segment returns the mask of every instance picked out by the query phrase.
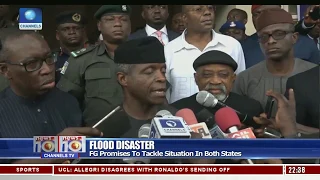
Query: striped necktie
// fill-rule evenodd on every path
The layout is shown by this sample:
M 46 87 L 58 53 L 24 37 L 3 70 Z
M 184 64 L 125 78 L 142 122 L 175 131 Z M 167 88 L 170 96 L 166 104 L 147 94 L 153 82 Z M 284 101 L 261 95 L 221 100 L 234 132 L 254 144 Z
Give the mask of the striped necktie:
M 155 32 L 160 42 L 164 45 L 164 43 L 162 39 L 162 32 L 161 31 L 157 31 Z

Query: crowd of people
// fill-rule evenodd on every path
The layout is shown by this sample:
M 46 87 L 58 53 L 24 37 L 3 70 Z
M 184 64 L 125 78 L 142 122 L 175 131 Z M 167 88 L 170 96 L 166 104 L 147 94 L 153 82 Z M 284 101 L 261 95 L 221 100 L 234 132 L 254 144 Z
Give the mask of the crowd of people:
M 60 43 L 60 50 L 51 50 L 44 37 L 36 31 L 21 31 L 0 17 L 1 24 L 0 69 L 0 134 L 1 138 L 24 138 L 36 136 L 71 135 L 118 138 L 135 138 L 141 126 L 150 122 L 159 110 L 168 109 L 172 114 L 181 109 L 190 108 L 196 115 L 205 108 L 213 117 L 217 109 L 205 107 L 196 102 L 196 94 L 204 89 L 214 95 L 218 100 L 239 111 L 249 115 L 255 123 L 254 127 L 243 122 L 243 127 L 253 127 L 257 137 L 264 138 L 265 127 L 269 127 L 281 132 L 282 138 L 319 138 L 320 102 L 320 51 L 319 46 L 320 20 L 310 16 L 320 5 L 311 5 L 302 20 L 295 24 L 290 13 L 284 10 L 278 5 L 252 5 L 252 19 L 257 32 L 250 36 L 245 34 L 245 25 L 248 19 L 247 13 L 239 9 L 230 10 L 225 22 L 220 29 L 220 33 L 214 31 L 216 6 L 210 5 L 182 5 L 181 12 L 173 16 L 171 30 L 166 26 L 169 15 L 167 5 L 143 5 L 141 14 L 146 23 L 144 28 L 131 33 L 131 7 L 127 5 L 102 5 L 94 15 L 97 22 L 97 27 L 101 35 L 94 44 L 90 44 L 85 30 L 87 21 L 81 13 L 72 11 L 64 12 L 57 16 L 56 38 Z M 65 163 L 65 160 L 5 160 L 1 163 Z M 276 101 L 271 116 L 267 118 L 265 110 L 267 99 L 271 95 Z M 243 163 L 238 161 L 216 160 L 191 160 L 184 163 Z M 122 108 L 96 128 L 90 128 L 118 106 Z M 82 163 L 119 163 L 119 160 L 87 160 Z M 260 160 L 256 163 L 289 163 L 285 160 Z M 173 160 L 156 160 L 152 163 L 177 163 Z M 205 121 L 209 128 L 211 122 Z

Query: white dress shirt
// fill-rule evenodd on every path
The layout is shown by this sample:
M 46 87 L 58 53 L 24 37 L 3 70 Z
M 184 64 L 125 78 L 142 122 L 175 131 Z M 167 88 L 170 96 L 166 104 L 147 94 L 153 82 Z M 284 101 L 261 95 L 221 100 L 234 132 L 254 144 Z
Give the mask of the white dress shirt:
M 164 45 L 168 44 L 169 41 L 168 34 L 166 26 L 165 26 L 160 30 L 162 33 L 161 37 L 164 44 Z M 148 36 L 153 36 L 157 38 L 158 38 L 157 33 L 156 35 L 157 30 L 153 28 L 148 25 L 146 25 L 145 29 Z
M 191 96 L 199 91 L 194 79 L 194 75 L 193 62 L 202 54 L 208 51 L 213 50 L 219 50 L 224 52 L 230 55 L 237 62 L 238 66 L 236 72 L 237 74 L 246 69 L 245 64 L 245 60 L 243 51 L 241 46 L 239 42 L 235 39 L 229 36 L 219 34 L 212 30 L 213 38 L 202 51 L 193 45 L 186 42 L 185 37 L 186 29 L 182 34 L 174 40 L 168 43 L 165 47 L 165 54 L 167 71 L 166 72 L 166 77 L 170 84 L 171 84 L 171 88 L 167 92 L 167 98 L 169 103 L 172 103 L 183 98 Z

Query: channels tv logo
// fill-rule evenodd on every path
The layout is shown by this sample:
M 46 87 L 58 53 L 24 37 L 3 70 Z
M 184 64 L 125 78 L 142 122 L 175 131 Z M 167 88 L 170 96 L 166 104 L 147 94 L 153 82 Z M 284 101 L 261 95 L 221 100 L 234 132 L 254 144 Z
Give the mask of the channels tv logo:
M 19 11 L 19 29 L 22 30 L 42 30 L 42 10 L 39 8 L 20 8 Z
M 160 119 L 159 122 L 160 120 L 160 125 L 161 125 L 164 132 L 167 133 L 185 133 L 186 131 L 185 127 L 183 125 L 183 120 L 177 119 Z
M 181 121 L 177 119 L 160 119 L 160 123 L 163 128 L 184 128 L 184 127 Z
M 55 136 L 34 136 L 33 141 L 33 152 L 39 153 L 44 152 L 58 152 L 58 138 Z
M 59 152 L 86 152 L 85 140 L 85 136 L 59 136 L 59 140 L 60 144 L 59 148 Z

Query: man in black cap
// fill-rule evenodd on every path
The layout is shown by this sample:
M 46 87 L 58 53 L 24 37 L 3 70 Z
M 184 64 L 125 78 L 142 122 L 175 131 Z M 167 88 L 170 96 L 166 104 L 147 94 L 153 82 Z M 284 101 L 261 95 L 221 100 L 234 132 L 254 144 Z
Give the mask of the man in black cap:
M 56 16 L 56 22 L 57 26 L 56 33 L 56 38 L 59 42 L 60 44 L 60 48 L 56 50 L 54 50 L 54 54 L 57 59 L 56 66 L 56 84 L 59 80 L 61 75 L 60 72 L 61 72 L 63 67 L 70 56 L 70 54 L 75 53 L 74 51 L 82 49 L 87 47 L 87 44 L 85 42 L 86 35 L 85 28 L 86 21 L 84 17 L 79 12 L 71 11 L 65 11 Z
M 239 95 L 230 91 L 232 90 L 233 83 L 235 80 L 236 76 L 235 72 L 238 66 L 234 59 L 229 55 L 221 51 L 216 50 L 212 50 L 205 53 L 201 55 L 194 61 L 193 66 L 194 70 L 196 71 L 194 75 L 196 83 L 200 91 L 205 90 L 209 92 L 215 96 L 218 100 L 224 102 L 224 103 L 240 112 L 245 113 L 252 116 L 260 115 L 263 111 L 263 110 L 259 102 L 248 97 Z M 196 101 L 197 93 L 189 97 L 184 98 L 173 103 L 172 106 L 178 109 L 188 108 L 192 110 L 196 115 L 205 108 Z M 210 108 L 209 111 L 214 114 L 218 110 L 216 109 Z M 207 124 L 209 126 L 213 126 L 211 125 Z
M 122 87 L 124 96 L 124 100 L 121 106 L 123 109 L 117 112 L 97 127 L 103 133 L 104 137 L 115 138 L 137 138 L 140 127 L 145 124 L 150 124 L 158 111 L 166 109 L 175 114 L 176 110 L 165 105 L 166 99 L 166 80 L 165 73 L 166 69 L 163 45 L 154 37 L 146 37 L 128 41 L 118 47 L 115 52 L 115 56 L 114 60 L 117 67 L 116 73 L 118 82 Z M 176 162 L 173 160 L 161 159 L 156 160 L 151 160 L 150 164 L 171 164 Z M 123 163 L 123 160 L 109 160 L 108 163 Z M 212 160 L 203 160 L 202 162 L 209 162 Z M 199 163 L 198 159 L 197 161 L 192 161 L 192 163 Z M 95 163 L 99 161 L 91 160 Z
M 116 79 L 115 71 L 116 67 L 113 60 L 115 49 L 126 40 L 131 30 L 130 14 L 131 8 L 126 5 L 102 5 L 95 14 L 95 17 L 98 21 L 97 26 L 103 37 L 103 41 L 96 45 L 72 53 L 65 68 L 61 72 L 62 76 L 57 86 L 61 90 L 69 93 L 76 97 L 81 105 L 85 123 L 89 126 L 93 125 L 111 111 L 114 107 L 122 102 L 122 90 Z

